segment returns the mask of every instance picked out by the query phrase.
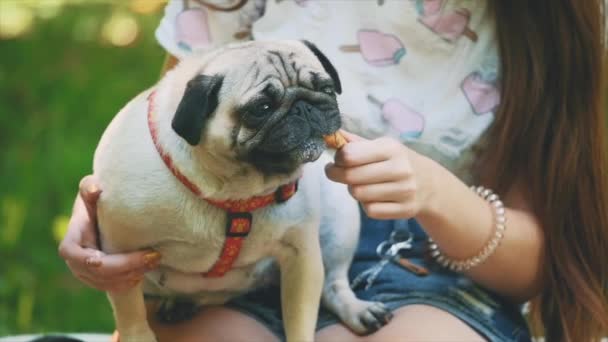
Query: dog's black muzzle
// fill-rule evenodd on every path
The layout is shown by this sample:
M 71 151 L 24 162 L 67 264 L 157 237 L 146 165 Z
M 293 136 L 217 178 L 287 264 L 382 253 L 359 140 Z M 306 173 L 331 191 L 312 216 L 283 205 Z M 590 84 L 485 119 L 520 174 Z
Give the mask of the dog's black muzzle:
M 319 158 L 325 147 L 323 136 L 333 133 L 339 129 L 341 125 L 340 114 L 335 96 L 306 89 L 289 89 L 283 99 L 283 104 L 262 126 L 258 134 L 262 134 L 262 138 L 256 146 L 249 152 L 249 161 L 264 173 L 271 174 L 293 172 L 304 163 L 313 161 Z

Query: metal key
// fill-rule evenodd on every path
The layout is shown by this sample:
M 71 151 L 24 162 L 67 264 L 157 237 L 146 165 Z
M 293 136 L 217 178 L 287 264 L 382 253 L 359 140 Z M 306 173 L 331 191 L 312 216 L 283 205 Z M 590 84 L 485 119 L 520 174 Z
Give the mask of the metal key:
M 419 276 L 423 277 L 428 275 L 430 271 L 426 268 L 422 266 L 416 264 L 411 261 L 407 258 L 403 257 L 399 255 L 394 256 L 391 260 L 400 266 L 418 276 Z
M 351 288 L 355 288 L 361 284 L 365 279 L 366 283 L 365 290 L 369 289 L 379 274 L 388 262 L 398 255 L 401 250 L 410 249 L 412 246 L 410 238 L 408 240 L 395 243 L 391 243 L 388 241 L 384 241 L 379 244 L 376 251 L 381 258 L 381 260 L 374 266 L 360 273 L 351 283 Z

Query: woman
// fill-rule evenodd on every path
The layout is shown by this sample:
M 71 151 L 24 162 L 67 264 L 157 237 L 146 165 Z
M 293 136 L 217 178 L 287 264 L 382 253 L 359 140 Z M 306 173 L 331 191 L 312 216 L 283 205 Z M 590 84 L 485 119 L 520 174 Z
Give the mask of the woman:
M 230 9 L 195 1 L 171 1 L 156 35 L 162 46 L 178 58 L 254 34 L 256 39 L 303 38 L 315 42 L 335 64 L 346 86 L 340 104 L 351 141 L 326 169 L 329 179 L 346 184 L 363 209 L 361 243 L 349 274 L 359 297 L 382 301 L 394 310 L 394 320 L 365 340 L 530 340 L 530 336 L 518 306 L 531 299 L 533 314 L 549 341 L 591 341 L 608 332 L 608 197 L 604 108 L 605 16 L 603 1 L 536 0 L 492 1 L 425 0 L 409 1 L 241 1 Z M 119 290 L 139 281 L 145 271 L 159 263 L 159 256 L 150 251 L 108 256 L 96 250 L 94 204 L 100 192 L 92 178 L 83 180 L 68 233 L 59 249 L 74 274 L 86 283 L 101 290 Z M 175 325 L 151 322 L 161 340 L 275 340 L 283 337 L 276 299 L 265 292 L 239 298 L 223 307 L 204 308 L 193 320 Z M 321 312 L 317 337 L 319 341 L 357 340 L 355 336 L 326 312 Z M 411 238 L 414 245 L 394 261 L 380 268 L 377 246 Z M 481 191 L 471 191 L 468 184 L 482 184 L 500 196 L 507 209 L 503 210 L 497 198 Z

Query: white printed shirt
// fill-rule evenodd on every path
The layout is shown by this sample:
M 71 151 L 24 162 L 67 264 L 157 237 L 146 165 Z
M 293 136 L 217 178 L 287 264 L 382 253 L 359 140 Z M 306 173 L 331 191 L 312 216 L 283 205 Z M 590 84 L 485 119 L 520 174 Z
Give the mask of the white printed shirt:
M 407 146 L 436 160 L 463 179 L 469 181 L 472 150 L 493 119 L 500 97 L 498 86 L 499 66 L 493 16 L 486 0 L 249 0 L 245 6 L 234 12 L 219 12 L 200 6 L 196 0 L 170 0 L 165 10 L 165 14 L 156 32 L 157 41 L 170 53 L 180 58 L 191 54 L 202 53 L 217 46 L 241 40 L 304 39 L 311 41 L 327 56 L 339 73 L 344 91 L 338 99 L 345 129 L 369 138 L 387 135 L 400 139 Z M 206 0 L 223 7 L 233 5 L 237 0 Z

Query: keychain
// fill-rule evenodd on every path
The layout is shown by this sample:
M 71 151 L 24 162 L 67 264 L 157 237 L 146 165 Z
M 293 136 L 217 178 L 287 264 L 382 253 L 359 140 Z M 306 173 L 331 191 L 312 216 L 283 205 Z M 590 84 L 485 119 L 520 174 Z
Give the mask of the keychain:
M 365 281 L 366 283 L 364 290 L 368 290 L 380 273 L 389 262 L 393 262 L 397 265 L 418 276 L 427 276 L 430 272 L 424 267 L 416 264 L 412 262 L 407 258 L 401 256 L 400 252 L 404 250 L 408 250 L 412 248 L 413 236 L 409 229 L 408 221 L 404 220 L 398 220 L 394 222 L 394 227 L 388 239 L 380 243 L 376 249 L 376 254 L 380 257 L 380 261 L 372 267 L 362 272 L 355 277 L 351 283 L 351 288 L 355 288 Z
M 397 256 L 400 251 L 412 248 L 411 237 L 409 240 L 393 243 L 388 240 L 384 241 L 378 245 L 376 252 L 382 259 L 374 266 L 362 272 L 352 281 L 351 286 L 353 289 L 359 286 L 364 281 L 366 281 L 366 285 L 364 289 L 367 290 L 372 286 L 375 280 L 387 263 Z
M 426 276 L 430 273 L 425 267 L 418 265 L 406 258 L 399 253 L 393 257 L 391 261 L 392 261 L 397 265 L 414 274 L 418 276 Z M 413 238 L 411 231 L 410 233 L 409 220 L 396 220 L 394 223 L 394 227 L 389 240 L 393 242 L 398 241 L 402 241 L 408 239 L 412 240 Z
M 398 265 L 418 276 L 426 276 L 429 274 L 429 270 L 426 268 L 422 266 L 420 266 L 412 262 L 407 258 L 403 257 L 398 254 L 391 260 L 394 262 Z

